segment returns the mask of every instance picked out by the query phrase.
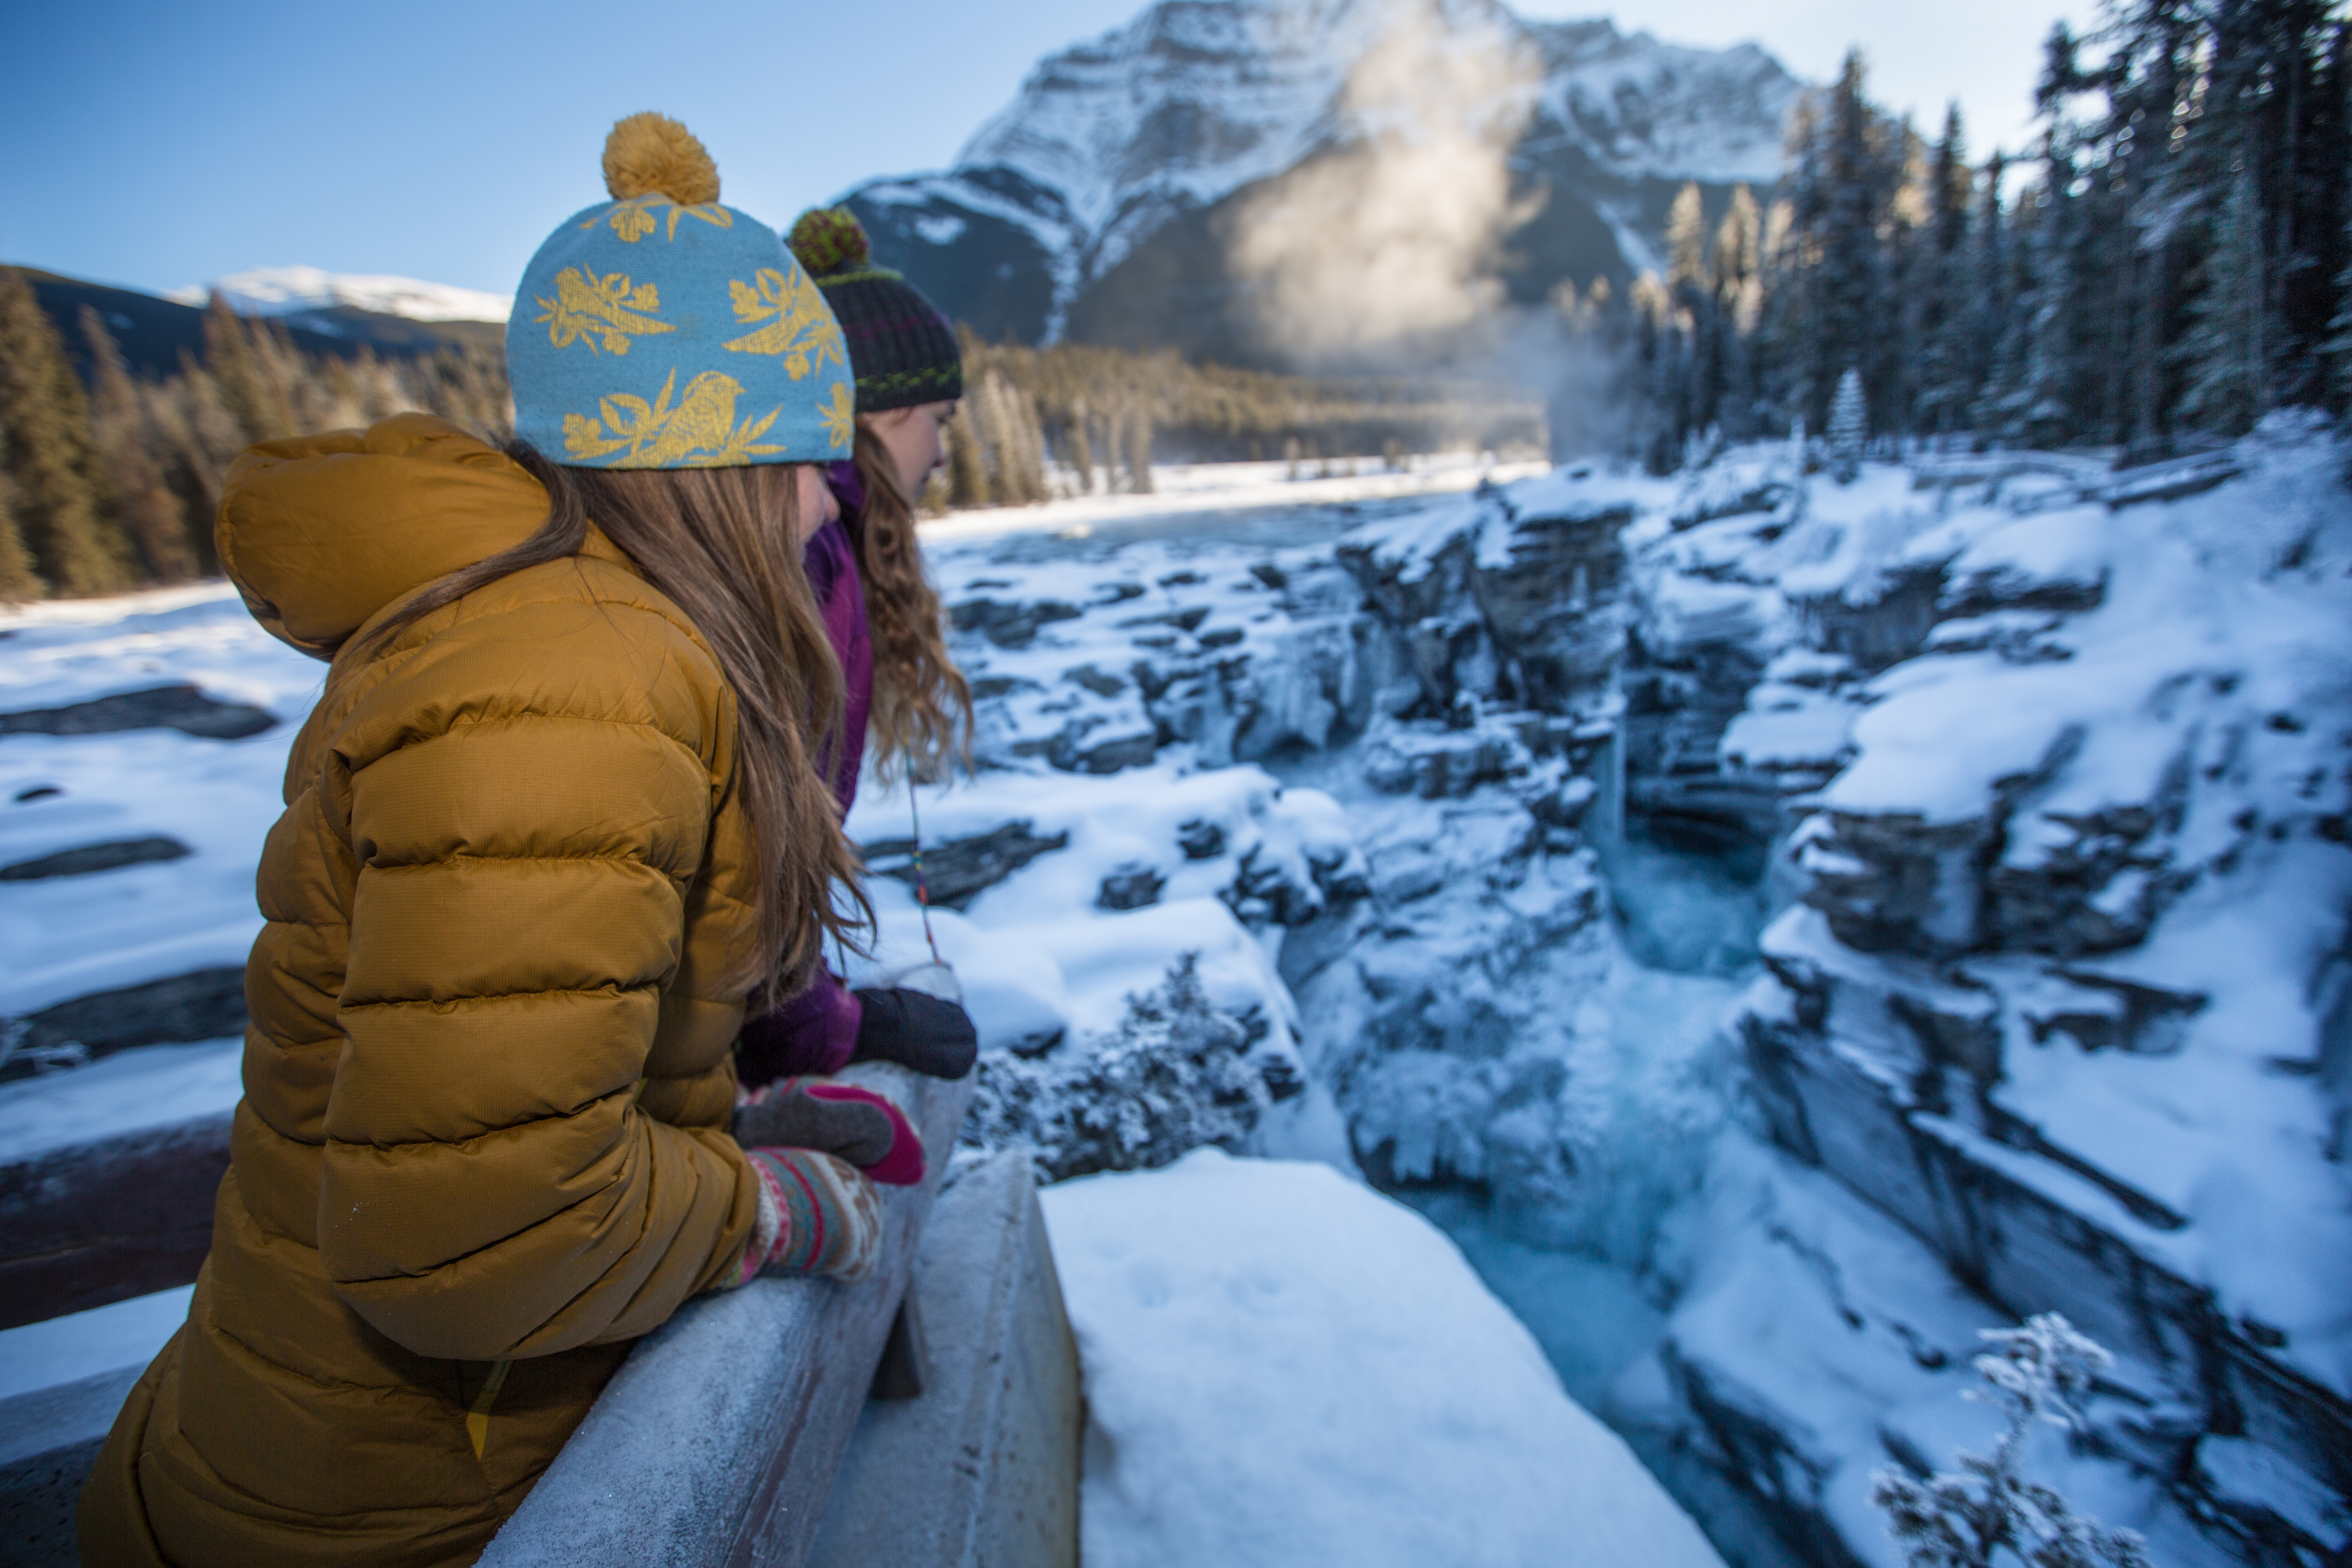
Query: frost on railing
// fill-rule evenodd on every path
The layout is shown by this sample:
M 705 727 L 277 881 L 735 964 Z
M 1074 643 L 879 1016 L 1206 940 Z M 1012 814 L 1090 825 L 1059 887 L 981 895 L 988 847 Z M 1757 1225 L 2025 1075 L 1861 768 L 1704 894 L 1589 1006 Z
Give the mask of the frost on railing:
M 915 1253 L 972 1091 L 971 1078 L 948 1084 L 873 1063 L 852 1068 L 843 1077 L 898 1089 L 931 1157 L 923 1184 L 885 1192 L 886 1237 L 875 1273 L 854 1286 L 829 1279 L 763 1279 L 688 1303 L 666 1325 L 637 1343 L 550 1469 L 478 1561 L 483 1568 L 694 1568 L 719 1564 L 787 1565 L 804 1562 L 908 1284 Z

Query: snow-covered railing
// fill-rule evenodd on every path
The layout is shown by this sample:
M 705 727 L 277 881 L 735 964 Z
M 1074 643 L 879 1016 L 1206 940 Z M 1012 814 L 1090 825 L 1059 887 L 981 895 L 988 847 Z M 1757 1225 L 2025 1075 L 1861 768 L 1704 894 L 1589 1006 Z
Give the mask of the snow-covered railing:
M 2015 479 L 2040 479 L 2054 483 L 2005 496 L 2011 510 L 2031 512 L 2085 503 L 2103 504 L 2113 510 L 2145 503 L 2179 500 L 2217 487 L 2243 472 L 2243 466 L 2232 450 L 2194 454 L 2123 468 L 2110 468 L 2094 458 L 2071 454 L 2000 452 L 1958 457 L 1921 458 L 1909 464 L 1916 488 L 1947 489 L 1984 483 L 1998 489 Z
M 634 1348 L 562 1453 L 479 1560 L 482 1568 L 697 1568 L 718 1564 L 800 1565 L 806 1558 L 908 1287 L 919 1243 L 974 1089 L 971 1078 L 948 1084 L 869 1063 L 844 1075 L 898 1089 L 931 1158 L 922 1184 L 885 1191 L 886 1237 L 875 1273 L 853 1286 L 827 1279 L 765 1279 L 692 1301 Z

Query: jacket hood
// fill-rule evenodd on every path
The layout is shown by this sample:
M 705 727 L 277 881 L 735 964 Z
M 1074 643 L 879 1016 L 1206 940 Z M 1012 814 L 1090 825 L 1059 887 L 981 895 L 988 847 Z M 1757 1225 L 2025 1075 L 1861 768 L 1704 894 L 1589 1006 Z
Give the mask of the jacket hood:
M 504 454 L 443 418 L 405 413 L 362 430 L 343 430 L 251 447 L 234 461 L 225 482 L 215 534 L 219 560 L 254 616 L 273 635 L 307 654 L 329 659 L 350 637 L 386 606 L 441 577 L 521 542 L 545 521 L 548 503 L 545 489 Z

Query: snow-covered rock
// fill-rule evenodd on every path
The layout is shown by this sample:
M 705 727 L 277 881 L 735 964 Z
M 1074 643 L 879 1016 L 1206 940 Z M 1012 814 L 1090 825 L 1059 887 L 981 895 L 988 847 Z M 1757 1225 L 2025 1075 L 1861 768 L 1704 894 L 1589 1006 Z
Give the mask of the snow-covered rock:
M 1717 1568 L 1717 1552 L 1615 1435 L 1569 1399 L 1534 1340 L 1479 1281 L 1451 1242 L 1422 1217 L 1318 1164 L 1234 1160 L 1204 1150 L 1161 1172 L 1067 1182 L 1042 1194 L 1080 1356 L 1088 1417 L 1082 1501 L 1083 1556 L 1097 1568 L 1286 1568 L 1301 1563 L 1549 1568 Z
M 0 1401 L 110 1373 L 123 1374 L 124 1384 L 147 1364 L 185 1321 L 194 1287 L 190 1285 L 131 1298 L 80 1312 L 0 1331 Z M 20 1438 L 36 1434 L 11 1434 Z
M 2346 1178 L 2340 1001 L 2352 868 L 2347 837 L 2351 532 L 2338 447 L 2305 423 L 2284 417 L 2184 480 L 2019 461 L 1925 466 L 1918 489 L 1893 467 L 1870 467 L 1852 487 L 1795 486 L 1760 510 L 1632 530 L 1639 607 L 1630 679 L 1636 805 L 1675 801 L 1675 753 L 1656 737 L 1697 733 L 1727 710 L 1712 774 L 1693 743 L 1681 753 L 1687 790 L 1747 781 L 1770 799 L 1786 910 L 1762 939 L 1769 972 L 1738 1022 L 1771 1137 L 1910 1228 L 1953 1275 L 2015 1315 L 2057 1309 L 2125 1356 L 2147 1400 L 2177 1413 L 2113 1450 L 2180 1481 L 2180 1498 L 2234 1553 L 2294 1536 L 2273 1507 L 2227 1491 L 2187 1459 L 2198 1431 L 2247 1432 L 2292 1469 L 2352 1490 L 2352 1181 Z M 1714 489 L 1759 493 L 1786 454 L 1734 455 Z M 1825 1519 L 1842 1506 L 1825 1472 L 1817 1494 Z
M 1554 714 L 1604 708 L 1623 644 L 1621 584 L 1625 562 L 1617 536 L 1633 520 L 1634 505 L 1609 487 L 1548 478 L 1478 493 L 1453 507 L 1438 507 L 1398 525 L 1369 525 L 1339 543 L 1338 553 L 1376 614 L 1391 629 L 1427 711 L 1445 714 L 1462 695 Z
M 37 1017 L 61 1004 L 83 1001 L 74 1037 L 98 1051 L 121 1040 L 204 1037 L 236 1027 L 236 1018 L 194 1037 L 142 1030 L 138 1017 L 118 1017 L 103 1037 L 88 1031 L 94 999 L 176 979 L 202 991 L 210 976 L 238 971 L 260 923 L 252 887 L 263 837 L 281 808 L 286 750 L 320 689 L 324 667 L 269 637 L 225 584 L 102 600 L 40 605 L 9 612 L 0 652 L 0 710 L 27 717 L 80 711 L 86 721 L 52 734 L 24 723 L 0 740 L 0 865 L 29 863 L 99 844 L 168 837 L 192 852 L 172 859 L 125 860 L 102 872 L 0 884 L 0 945 L 13 959 L 0 977 L 0 1016 Z M 193 689 L 197 701 L 127 701 L 122 695 L 167 687 Z M 257 732 L 254 723 L 185 729 L 209 714 L 276 719 Z M 36 1027 L 34 1047 L 60 1044 Z

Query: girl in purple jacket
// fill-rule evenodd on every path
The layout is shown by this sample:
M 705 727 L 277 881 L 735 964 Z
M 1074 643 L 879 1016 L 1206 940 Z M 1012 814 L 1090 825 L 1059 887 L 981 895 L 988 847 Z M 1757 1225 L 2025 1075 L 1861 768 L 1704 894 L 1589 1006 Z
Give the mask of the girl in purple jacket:
M 924 295 L 895 272 L 873 266 L 863 226 L 844 207 L 807 211 L 790 230 L 788 244 L 825 297 L 845 333 L 857 407 L 853 459 L 827 469 L 841 511 L 808 542 L 803 561 L 845 677 L 845 710 L 830 777 L 844 814 L 851 807 L 869 739 L 885 776 L 904 768 L 922 779 L 942 778 L 969 739 L 971 690 L 944 647 L 939 596 L 926 577 L 915 527 L 915 499 L 944 458 L 942 431 L 963 391 L 956 332 Z M 976 1060 L 976 1031 L 959 1004 L 917 989 L 852 989 L 824 970 L 811 989 L 743 1027 L 737 1066 L 748 1101 L 738 1114 L 737 1136 L 829 1149 L 886 1181 L 922 1166 L 902 1119 L 866 1092 L 822 1081 L 853 1060 L 884 1059 L 941 1078 L 961 1077 Z

